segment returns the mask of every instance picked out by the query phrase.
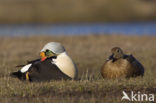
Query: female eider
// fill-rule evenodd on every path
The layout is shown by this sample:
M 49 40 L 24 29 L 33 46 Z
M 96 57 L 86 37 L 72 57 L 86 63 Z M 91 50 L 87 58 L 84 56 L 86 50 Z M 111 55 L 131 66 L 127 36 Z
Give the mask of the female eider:
M 132 55 L 127 55 L 123 53 L 122 49 L 118 47 L 114 47 L 113 49 L 112 47 L 111 53 L 112 51 L 112 55 L 109 58 L 103 65 L 101 69 L 101 73 L 104 79 L 105 78 L 113 78 L 126 77 L 126 78 L 139 76 L 143 76 L 144 74 L 144 68 L 140 62 L 135 59 Z
M 41 59 L 42 60 L 38 59 L 33 61 L 28 62 L 28 64 L 26 65 L 20 70 L 16 72 L 11 73 L 11 75 L 17 77 L 22 80 L 37 81 L 47 81 L 51 80 L 72 79 L 76 79 L 78 75 L 78 71 L 77 68 L 70 57 L 67 54 L 65 50 L 64 46 L 59 43 L 55 42 L 49 42 L 51 43 L 47 43 L 43 48 L 40 53 Z

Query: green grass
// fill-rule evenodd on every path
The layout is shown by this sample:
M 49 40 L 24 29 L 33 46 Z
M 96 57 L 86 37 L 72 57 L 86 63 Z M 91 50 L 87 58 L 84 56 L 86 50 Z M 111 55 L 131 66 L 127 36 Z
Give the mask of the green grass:
M 156 65 L 155 61 L 156 55 L 156 46 L 153 44 L 156 44 L 156 36 L 129 36 L 117 35 L 119 36 L 111 35 L 99 36 L 91 35 L 89 36 L 67 36 L 69 37 L 61 36 L 42 36 L 20 37 L 1 37 L 0 40 L 0 76 L 0 103 L 36 103 L 53 103 L 51 102 L 60 103 L 106 103 L 121 103 L 122 92 L 123 90 L 130 94 L 130 91 L 145 93 L 152 93 L 156 94 Z M 39 57 L 39 52 L 46 43 L 51 41 L 61 42 L 65 47 L 68 53 L 76 64 L 79 70 L 79 81 L 63 81 L 65 80 L 46 82 L 36 83 L 22 82 L 15 78 L 10 78 L 9 75 L 10 72 L 20 69 L 14 67 L 18 64 L 22 64 L 26 62 L 26 60 L 31 60 Z M 117 79 L 103 79 L 100 74 L 100 68 L 106 59 L 110 54 L 110 49 L 115 46 L 119 46 L 127 53 L 131 53 L 144 65 L 145 69 L 145 74 L 143 78 L 139 77 L 137 78 L 123 79 L 125 78 Z

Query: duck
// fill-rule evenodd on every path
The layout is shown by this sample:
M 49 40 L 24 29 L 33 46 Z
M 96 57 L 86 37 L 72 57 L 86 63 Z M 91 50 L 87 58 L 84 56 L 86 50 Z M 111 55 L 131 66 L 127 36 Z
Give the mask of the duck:
M 78 71 L 77 67 L 73 61 L 67 53 L 64 47 L 61 43 L 55 42 L 49 42 L 41 49 L 40 54 L 40 59 L 32 60 L 33 61 L 28 61 L 26 65 L 19 65 L 16 67 L 22 67 L 21 69 L 15 72 L 10 73 L 11 76 L 14 77 L 15 77 L 21 80 L 25 80 L 33 82 L 34 81 L 42 81 L 59 80 L 73 80 L 77 79 L 78 75 Z
M 142 64 L 131 54 L 130 55 L 126 54 L 124 54 L 123 50 L 119 47 L 115 47 L 111 49 L 111 53 L 113 53 L 109 57 L 104 63 L 102 66 L 101 70 L 101 74 L 103 78 L 111 78 L 109 79 L 118 78 L 127 78 L 141 76 L 141 77 L 144 76 L 144 68 Z

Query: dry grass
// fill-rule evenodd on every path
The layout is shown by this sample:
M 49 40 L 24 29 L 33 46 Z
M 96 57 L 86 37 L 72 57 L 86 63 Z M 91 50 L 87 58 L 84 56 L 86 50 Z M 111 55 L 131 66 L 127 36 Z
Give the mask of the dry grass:
M 106 21 L 104 22 L 111 21 L 147 21 L 156 20 L 156 10 L 155 5 L 156 7 L 156 2 L 155 2 L 151 0 L 116 0 L 118 1 L 110 0 L 0 0 L 0 23 L 52 23 L 61 23 L 63 22 L 67 23 L 72 22 L 97 22 Z
M 129 36 L 117 35 L 119 36 L 111 35 L 98 35 L 100 36 L 91 35 L 89 36 L 67 36 L 69 37 L 61 36 L 56 36 L 18 37 L 1 37 L 0 40 L 0 93 L 0 102 L 3 103 L 38 103 L 53 103 L 51 102 L 60 103 L 73 103 L 77 102 L 86 103 L 97 103 L 101 102 L 112 103 L 121 103 L 122 91 L 124 90 L 128 92 L 132 90 L 137 92 L 138 90 L 142 93 L 156 93 L 156 62 L 155 64 L 156 56 L 156 36 Z M 14 78 L 10 78 L 8 74 L 19 69 L 14 67 L 18 64 L 22 64 L 26 62 L 26 60 L 31 60 L 39 57 L 39 52 L 45 43 L 49 42 L 54 41 L 61 42 L 65 47 L 68 53 L 72 58 L 75 62 L 78 67 L 79 71 L 79 75 L 80 81 L 55 81 L 39 83 L 34 83 L 22 82 Z M 142 78 L 121 79 L 111 80 L 103 80 L 100 74 L 99 75 L 100 68 L 105 60 L 110 54 L 110 49 L 115 46 L 122 47 L 125 52 L 133 54 L 137 59 L 141 61 L 145 68 L 145 76 Z

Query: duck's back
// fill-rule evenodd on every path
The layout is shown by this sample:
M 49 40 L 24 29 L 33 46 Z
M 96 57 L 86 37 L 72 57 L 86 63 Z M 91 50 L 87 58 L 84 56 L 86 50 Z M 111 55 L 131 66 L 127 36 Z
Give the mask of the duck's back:
M 129 55 L 126 59 L 130 62 L 131 68 L 133 71 L 132 75 L 130 76 L 134 77 L 139 76 L 143 76 L 144 74 L 144 68 L 142 64 L 134 57 L 132 56 L 134 55 Z

